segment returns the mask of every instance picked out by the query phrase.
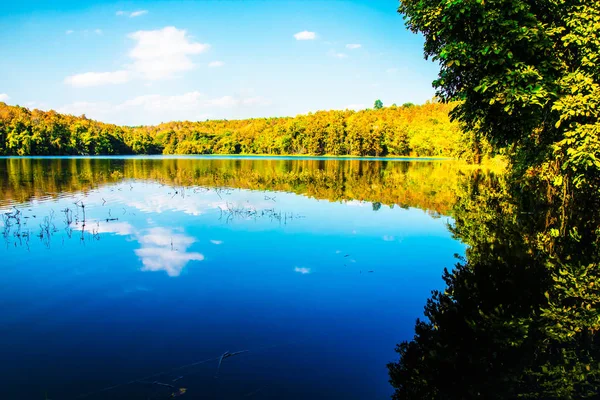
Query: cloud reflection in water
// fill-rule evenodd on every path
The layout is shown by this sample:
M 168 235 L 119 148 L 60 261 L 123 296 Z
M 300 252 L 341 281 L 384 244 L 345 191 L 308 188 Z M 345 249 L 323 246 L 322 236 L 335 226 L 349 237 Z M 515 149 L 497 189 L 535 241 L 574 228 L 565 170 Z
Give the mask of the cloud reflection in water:
M 187 249 L 196 241 L 193 237 L 178 233 L 174 233 L 173 229 L 161 228 L 151 228 L 144 234 L 138 236 L 138 241 L 143 247 L 135 250 L 136 255 L 141 259 L 143 266 L 142 271 L 165 271 L 171 277 L 179 276 L 186 265 L 191 261 L 200 261 L 204 260 L 204 256 L 196 252 L 187 252 Z

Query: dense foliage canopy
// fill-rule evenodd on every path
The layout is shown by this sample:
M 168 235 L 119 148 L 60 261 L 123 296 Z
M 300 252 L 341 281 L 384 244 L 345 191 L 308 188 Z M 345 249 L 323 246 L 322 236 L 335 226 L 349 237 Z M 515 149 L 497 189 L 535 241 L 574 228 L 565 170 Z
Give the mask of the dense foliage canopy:
M 453 116 L 461 122 L 464 128 L 478 138 L 486 137 L 497 151 L 503 147 L 513 158 L 515 172 L 520 173 L 527 169 L 554 168 L 553 175 L 562 174 L 559 184 L 566 180 L 571 181 L 577 186 L 600 183 L 600 2 L 584 0 L 402 0 L 399 11 L 405 15 L 407 27 L 425 36 L 425 55 L 440 63 L 439 79 L 434 82 L 441 99 L 461 102 L 453 111 Z M 554 159 L 559 159 L 559 165 L 549 165 Z
M 379 156 L 393 155 L 400 156 L 435 156 L 473 158 L 470 143 L 464 140 L 456 123 L 451 122 L 448 115 L 455 105 L 429 102 L 420 106 L 407 105 L 399 107 L 394 106 L 362 111 L 321 111 L 292 118 L 261 118 L 245 120 L 216 120 L 201 122 L 171 122 L 153 126 L 127 127 L 101 123 L 86 118 L 28 109 L 0 104 L 0 155 L 57 155 L 134 154 L 276 154 Z

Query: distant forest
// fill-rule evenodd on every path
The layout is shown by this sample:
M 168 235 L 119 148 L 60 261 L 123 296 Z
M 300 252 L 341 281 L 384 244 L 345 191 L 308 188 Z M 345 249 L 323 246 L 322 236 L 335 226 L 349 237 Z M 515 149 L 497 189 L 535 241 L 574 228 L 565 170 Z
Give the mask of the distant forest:
M 320 111 L 294 117 L 248 119 L 244 120 L 210 120 L 202 122 L 181 121 L 164 123 L 154 126 L 119 126 L 95 121 L 85 117 L 60 114 L 54 111 L 31 110 L 17 106 L 10 106 L 0 102 L 0 155 L 112 155 L 135 154 L 231 154 L 381 156 L 453 157 L 478 162 L 489 153 L 489 146 L 462 133 L 458 124 L 450 120 L 449 113 L 456 105 L 432 102 L 421 105 L 407 104 L 400 106 L 383 107 L 378 100 L 374 109 L 358 111 Z

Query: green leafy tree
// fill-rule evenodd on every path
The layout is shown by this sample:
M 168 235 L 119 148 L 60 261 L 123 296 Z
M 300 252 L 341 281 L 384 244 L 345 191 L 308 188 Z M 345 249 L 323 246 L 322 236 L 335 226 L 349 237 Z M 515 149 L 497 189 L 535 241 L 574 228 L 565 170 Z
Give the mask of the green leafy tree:
M 461 122 L 466 131 L 475 131 L 478 137 L 487 138 L 496 150 L 505 149 L 511 156 L 515 173 L 521 173 L 528 169 L 543 168 L 558 156 L 560 164 L 554 166 L 553 175 L 564 175 L 557 182 L 567 185 L 570 180 L 578 187 L 588 184 L 598 185 L 600 174 L 600 29 L 600 2 L 580 0 L 401 0 L 399 11 L 405 15 L 407 25 L 412 31 L 422 33 L 425 38 L 425 56 L 441 64 L 439 77 L 434 83 L 439 97 L 446 101 L 460 101 L 451 114 Z
M 376 100 L 374 104 L 374 108 L 375 110 L 379 110 L 383 108 L 383 104 L 381 100 L 377 99 L 379 100 Z

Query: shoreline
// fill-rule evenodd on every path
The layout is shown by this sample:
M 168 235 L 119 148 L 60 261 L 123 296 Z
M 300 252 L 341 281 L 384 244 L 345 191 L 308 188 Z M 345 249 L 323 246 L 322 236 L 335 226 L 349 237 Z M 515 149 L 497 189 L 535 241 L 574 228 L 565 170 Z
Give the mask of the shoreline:
M 134 155 L 54 155 L 0 156 L 0 159 L 133 159 L 137 158 L 142 159 L 280 159 L 331 160 L 357 160 L 380 161 L 459 161 L 458 159 L 450 157 L 434 156 L 427 157 L 419 156 L 351 156 L 321 155 L 323 156 L 294 154 L 290 155 L 254 154 L 148 154 L 144 155 L 140 154 Z

